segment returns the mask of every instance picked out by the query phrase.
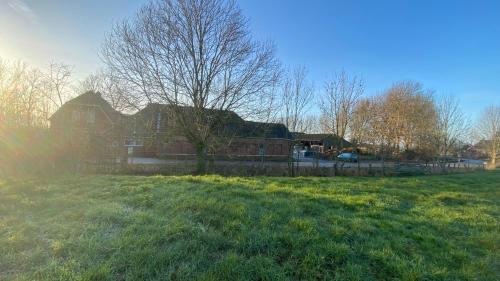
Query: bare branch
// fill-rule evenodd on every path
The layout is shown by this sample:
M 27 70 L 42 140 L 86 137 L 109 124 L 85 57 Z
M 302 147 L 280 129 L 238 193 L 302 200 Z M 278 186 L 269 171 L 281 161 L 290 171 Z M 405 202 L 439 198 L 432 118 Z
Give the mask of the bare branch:
M 343 138 L 345 138 L 348 133 L 352 120 L 353 112 L 358 103 L 360 98 L 363 94 L 364 90 L 364 82 L 356 76 L 350 78 L 344 71 L 339 74 L 335 75 L 335 77 L 325 83 L 325 90 L 321 100 L 320 106 L 322 114 L 322 125 L 325 131 Z

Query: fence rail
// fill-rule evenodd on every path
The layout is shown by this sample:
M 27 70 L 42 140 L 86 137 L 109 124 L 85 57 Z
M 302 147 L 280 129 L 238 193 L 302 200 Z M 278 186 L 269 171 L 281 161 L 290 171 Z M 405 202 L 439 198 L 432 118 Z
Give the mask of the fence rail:
M 358 166 L 357 163 L 327 163 L 330 165 L 317 165 L 313 163 L 295 162 L 269 162 L 247 161 L 216 161 L 212 162 L 207 162 L 207 173 L 229 176 L 341 176 L 400 176 L 423 175 L 444 174 L 470 172 L 485 169 L 484 165 L 456 163 L 449 163 L 445 165 L 436 163 L 405 163 L 401 162 L 385 163 L 366 163 Z M 77 165 L 77 170 L 81 172 L 100 173 L 117 173 L 144 175 L 160 174 L 167 175 L 181 175 L 194 174 L 196 171 L 196 161 L 171 161 L 164 163 L 142 164 L 133 162 L 125 164 L 105 162 L 97 163 L 86 162 Z

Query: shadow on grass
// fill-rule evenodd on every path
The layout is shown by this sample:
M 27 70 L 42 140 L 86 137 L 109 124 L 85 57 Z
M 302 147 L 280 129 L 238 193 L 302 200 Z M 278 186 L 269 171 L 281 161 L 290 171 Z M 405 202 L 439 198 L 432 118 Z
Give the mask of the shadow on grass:
M 191 177 L 77 176 L 39 182 L 4 182 L 0 192 L 0 248 L 7 249 L 0 257 L 0 272 L 8 278 L 47 280 L 61 279 L 106 280 L 194 280 L 405 280 L 494 280 L 498 275 L 497 250 L 500 234 L 498 225 L 499 203 L 498 185 L 500 172 L 465 175 L 397 178 L 227 178 L 217 176 Z

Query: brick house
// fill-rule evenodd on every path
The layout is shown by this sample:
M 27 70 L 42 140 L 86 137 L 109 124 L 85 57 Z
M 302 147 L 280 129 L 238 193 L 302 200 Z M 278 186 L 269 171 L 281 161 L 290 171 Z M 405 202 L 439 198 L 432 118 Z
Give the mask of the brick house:
M 50 124 L 50 129 L 54 142 L 58 142 L 59 146 L 60 154 L 68 154 L 85 158 L 93 158 L 91 159 L 106 157 L 113 155 L 119 155 L 123 149 L 121 142 L 122 135 L 125 133 L 123 127 L 124 119 L 124 115 L 114 109 L 103 99 L 99 93 L 87 92 L 67 102 L 62 106 L 49 118 Z
M 51 124 L 51 131 L 62 139 L 68 140 L 70 150 L 77 151 L 86 156 L 118 155 L 126 150 L 128 154 L 140 157 L 187 159 L 195 158 L 196 151 L 182 134 L 182 129 L 171 122 L 171 106 L 153 103 L 131 115 L 123 114 L 115 110 L 103 99 L 99 93 L 87 92 L 67 102 L 50 118 Z M 214 129 L 220 137 L 212 143 L 208 155 L 218 159 L 236 159 L 240 160 L 259 159 L 263 157 L 267 160 L 286 160 L 288 156 L 289 146 L 291 142 L 291 134 L 283 124 L 254 122 L 244 120 L 235 113 L 230 111 L 207 111 L 207 114 L 222 114 L 226 117 Z M 188 106 L 182 110 L 191 110 Z

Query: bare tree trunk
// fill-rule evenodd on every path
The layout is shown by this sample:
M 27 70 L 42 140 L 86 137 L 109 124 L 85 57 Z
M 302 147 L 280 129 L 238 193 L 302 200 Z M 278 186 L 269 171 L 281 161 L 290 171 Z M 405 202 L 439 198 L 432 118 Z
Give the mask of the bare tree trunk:
M 386 175 L 385 174 L 385 169 L 384 154 L 384 145 L 382 142 L 381 149 L 381 160 L 382 172 L 382 176 Z
M 492 168 L 495 168 L 496 166 L 496 156 L 497 152 L 496 149 L 492 149 L 491 158 L 491 164 Z
M 359 178 L 360 175 L 360 155 L 358 151 L 358 147 L 356 143 L 355 148 L 355 149 L 357 157 L 357 174 Z
M 197 158 L 197 168 L 196 172 L 198 175 L 202 175 L 206 174 L 206 163 L 207 149 L 207 145 L 204 143 L 198 143 L 198 144 L 196 148 Z

